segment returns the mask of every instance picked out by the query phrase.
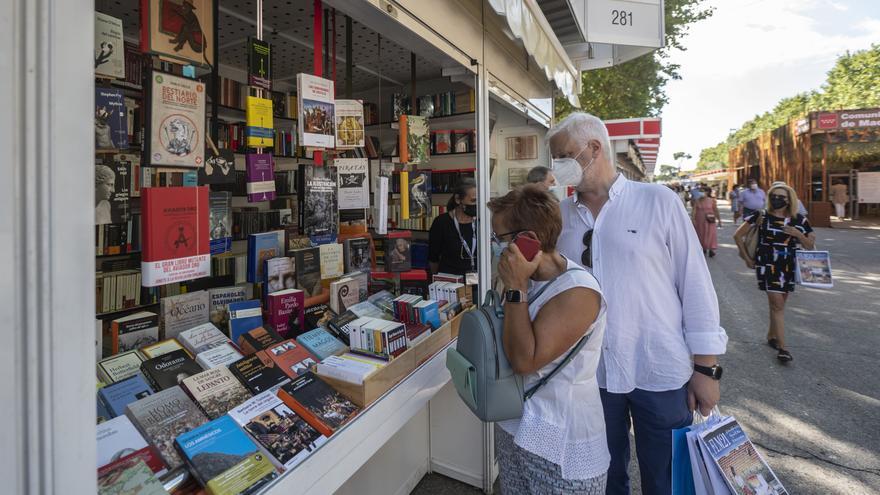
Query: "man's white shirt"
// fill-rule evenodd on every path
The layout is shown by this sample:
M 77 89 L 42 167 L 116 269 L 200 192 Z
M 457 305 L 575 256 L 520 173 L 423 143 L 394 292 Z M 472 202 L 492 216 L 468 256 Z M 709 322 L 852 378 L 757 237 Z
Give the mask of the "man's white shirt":
M 664 391 L 678 389 L 688 382 L 693 372 L 692 355 L 720 355 L 726 352 L 727 336 L 720 324 L 717 299 L 702 249 L 691 221 L 680 199 L 668 187 L 630 181 L 620 174 L 613 184 L 607 201 L 595 220 L 590 210 L 573 196 L 561 202 L 563 228 L 557 247 L 560 253 L 580 263 L 585 248 L 583 241 L 585 232 L 593 228 L 592 243 L 593 274 L 599 281 L 608 303 L 607 326 L 597 375 L 599 386 L 613 393 L 627 393 L 637 388 L 649 391 Z

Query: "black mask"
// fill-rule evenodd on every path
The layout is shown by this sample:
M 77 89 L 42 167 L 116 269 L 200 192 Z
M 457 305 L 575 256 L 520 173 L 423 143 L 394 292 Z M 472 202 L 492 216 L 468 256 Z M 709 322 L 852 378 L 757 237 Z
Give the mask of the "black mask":
M 788 201 L 786 197 L 774 195 L 770 197 L 770 205 L 775 209 L 780 209 L 788 206 Z
M 463 213 L 468 216 L 472 217 L 476 217 L 477 215 L 477 209 L 476 205 L 462 205 L 463 207 Z

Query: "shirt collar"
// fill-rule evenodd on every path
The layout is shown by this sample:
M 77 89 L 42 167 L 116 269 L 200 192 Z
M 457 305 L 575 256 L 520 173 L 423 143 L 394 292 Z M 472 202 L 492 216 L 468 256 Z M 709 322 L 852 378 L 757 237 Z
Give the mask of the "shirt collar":
M 622 173 L 618 173 L 617 177 L 614 181 L 609 191 L 609 202 L 614 200 L 618 196 L 623 193 L 629 181 Z M 577 208 L 580 207 L 587 208 L 587 206 L 579 201 L 579 195 L 576 193 L 571 196 L 573 205 Z

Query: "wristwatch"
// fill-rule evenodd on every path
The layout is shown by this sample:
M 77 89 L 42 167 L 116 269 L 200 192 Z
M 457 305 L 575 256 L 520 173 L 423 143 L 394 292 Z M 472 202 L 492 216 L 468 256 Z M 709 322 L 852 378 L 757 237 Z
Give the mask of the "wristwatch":
M 715 380 L 720 380 L 722 377 L 723 369 L 720 365 L 716 365 L 709 367 L 694 364 L 694 370 L 711 378 Z
M 505 291 L 505 301 L 509 303 L 526 303 L 528 302 L 526 293 L 520 290 L 509 289 Z

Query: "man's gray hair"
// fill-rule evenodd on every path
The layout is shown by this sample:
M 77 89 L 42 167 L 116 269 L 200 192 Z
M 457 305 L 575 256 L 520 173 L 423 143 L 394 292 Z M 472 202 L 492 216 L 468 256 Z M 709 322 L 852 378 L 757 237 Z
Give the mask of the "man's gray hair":
M 548 175 L 551 171 L 548 167 L 542 166 L 536 166 L 529 171 L 526 179 L 527 183 L 541 183 L 546 180 Z
M 613 152 L 607 130 L 605 124 L 598 118 L 590 114 L 583 112 L 574 112 L 567 116 L 548 131 L 546 135 L 547 142 L 560 133 L 565 133 L 583 148 L 588 144 L 590 140 L 598 140 L 602 147 L 610 166 L 614 166 Z

